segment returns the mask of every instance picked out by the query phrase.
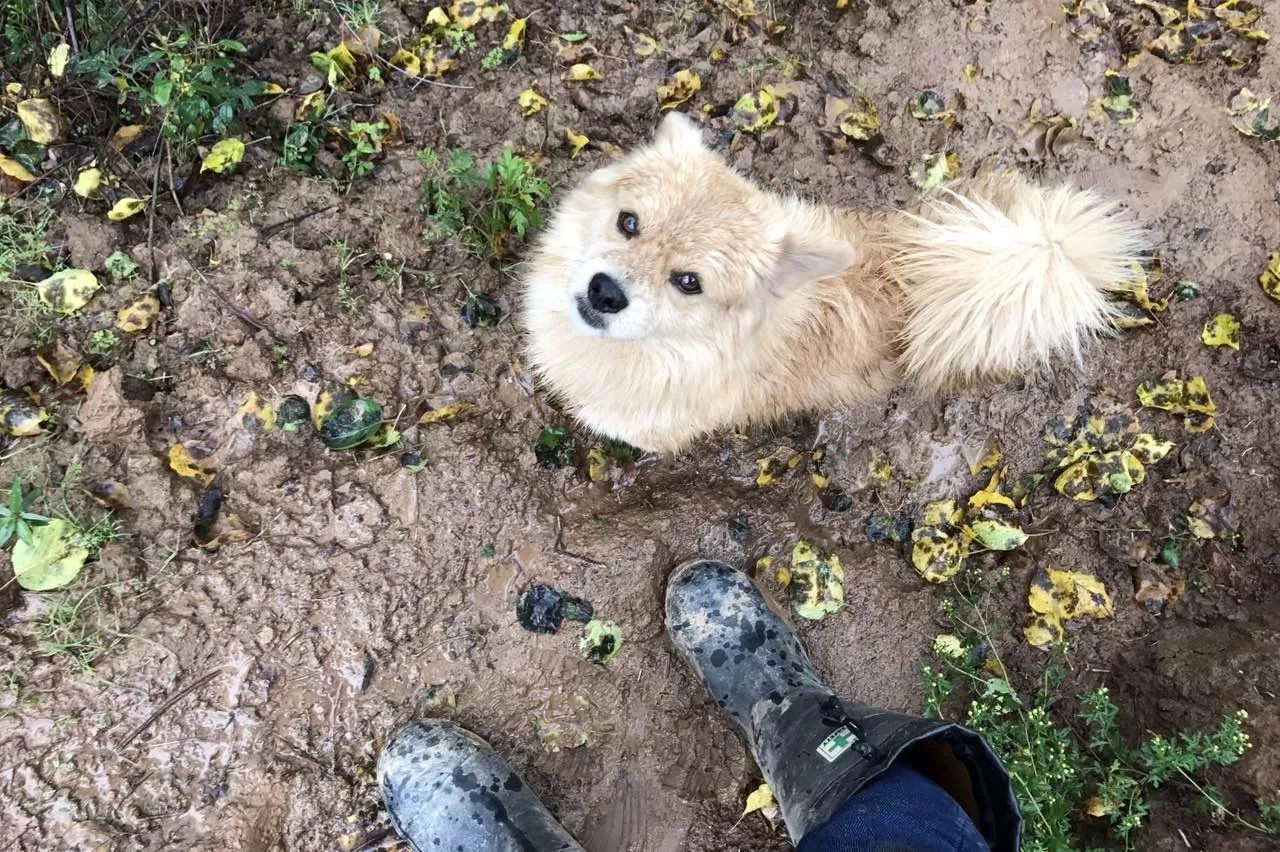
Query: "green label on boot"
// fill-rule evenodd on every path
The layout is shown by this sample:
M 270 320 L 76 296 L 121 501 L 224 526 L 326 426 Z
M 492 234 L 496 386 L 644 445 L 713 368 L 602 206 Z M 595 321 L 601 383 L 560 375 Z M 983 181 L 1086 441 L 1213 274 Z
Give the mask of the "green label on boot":
M 817 751 L 826 761 L 833 762 L 851 748 L 859 740 L 847 726 L 842 726 L 833 732 L 818 745 Z

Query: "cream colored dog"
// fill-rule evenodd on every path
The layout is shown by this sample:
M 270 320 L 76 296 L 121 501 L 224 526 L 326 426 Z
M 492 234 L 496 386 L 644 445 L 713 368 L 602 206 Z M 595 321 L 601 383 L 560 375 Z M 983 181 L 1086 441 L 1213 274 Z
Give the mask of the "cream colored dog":
M 934 390 L 1013 373 L 1061 355 L 1080 356 L 1082 342 L 1109 328 L 1113 311 L 1106 294 L 1124 281 L 1143 241 L 1143 231 L 1094 194 L 1065 188 L 1041 189 L 1014 175 L 931 196 L 919 213 L 861 214 L 769 194 L 755 187 L 702 145 L 700 129 L 681 114 L 669 114 L 650 144 L 591 174 L 564 199 L 541 239 L 524 281 L 524 312 L 531 362 L 546 385 L 588 429 L 646 449 L 673 452 L 720 428 L 767 422 L 791 413 L 829 409 L 878 395 L 903 382 Z

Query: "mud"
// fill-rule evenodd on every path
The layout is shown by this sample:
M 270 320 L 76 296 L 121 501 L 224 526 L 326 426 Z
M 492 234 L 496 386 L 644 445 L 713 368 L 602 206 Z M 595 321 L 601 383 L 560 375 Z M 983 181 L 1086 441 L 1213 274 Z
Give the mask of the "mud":
M 1143 424 L 1179 445 L 1150 482 L 1109 510 L 1048 495 L 1032 504 L 1029 545 L 1005 558 L 984 557 L 1014 674 L 1034 677 L 1046 660 L 1020 639 L 1028 579 L 1043 564 L 1097 572 L 1116 596 L 1116 615 L 1071 637 L 1071 687 L 1110 686 L 1132 733 L 1208 724 L 1243 706 L 1255 747 L 1238 766 L 1209 776 L 1237 808 L 1280 790 L 1280 734 L 1273 705 L 1280 675 L 1276 618 L 1280 555 L 1277 496 L 1280 309 L 1255 283 L 1269 253 L 1280 249 L 1280 147 L 1240 137 L 1223 112 L 1238 87 L 1280 94 L 1280 59 L 1273 50 L 1246 72 L 1144 60 L 1130 73 L 1143 118 L 1131 126 L 1082 118 L 1116 57 L 1084 48 L 1067 33 L 1057 0 L 977 3 L 876 0 L 841 14 L 803 2 L 773 4 L 785 33 L 724 44 L 725 18 L 694 4 L 513 3 L 531 22 L 524 57 L 510 70 L 482 73 L 477 52 L 447 78 L 470 89 L 388 87 L 371 109 L 395 111 L 407 136 L 349 196 L 275 165 L 276 143 L 251 144 L 242 177 L 205 186 L 186 218 L 160 227 L 155 250 L 177 306 L 78 402 L 65 403 L 66 432 L 0 465 L 0 477 L 83 464 L 85 481 L 127 482 L 133 507 L 120 513 L 126 535 L 85 572 L 98 620 L 120 639 L 86 674 L 40 650 L 35 623 L 60 596 L 4 590 L 0 732 L 0 841 L 17 849 L 313 849 L 392 845 L 372 774 L 381 736 L 416 715 L 447 715 L 488 738 L 590 850 L 785 850 L 783 835 L 739 814 L 745 792 L 759 782 L 749 756 L 664 638 L 661 599 L 666 573 L 694 553 L 748 567 L 804 538 L 839 553 L 846 567 L 846 609 L 799 632 L 819 671 L 851 698 L 906 711 L 920 707 L 917 664 L 939 630 L 940 589 L 926 586 L 893 549 L 868 544 L 862 528 L 870 513 L 904 511 L 970 487 L 964 449 L 994 437 L 1017 475 L 1039 467 L 1041 425 L 1103 387 L 1129 399 L 1138 380 L 1172 369 L 1205 376 L 1221 414 L 1214 432 L 1191 438 L 1173 415 L 1144 410 Z M 820 122 L 823 98 L 865 84 L 904 163 L 948 145 L 969 172 L 984 164 L 1105 189 L 1150 224 L 1171 279 L 1199 281 L 1202 297 L 1173 305 L 1157 325 L 1097 345 L 1083 365 L 935 401 L 901 391 L 881 403 L 706 441 L 681 456 L 641 459 L 623 488 L 537 467 L 531 445 L 545 424 L 564 424 L 524 369 L 518 328 L 467 329 L 460 315 L 468 290 L 492 295 L 508 314 L 515 306 L 515 271 L 472 261 L 453 245 L 422 242 L 414 149 L 455 145 L 488 157 L 508 146 L 537 153 L 558 188 L 649 134 L 658 114 L 654 91 L 670 58 L 689 60 L 704 82 L 693 105 L 725 103 L 780 77 L 788 57 L 801 60 L 797 114 L 788 125 L 728 146 L 729 160 L 765 185 L 863 209 L 890 209 L 917 197 L 902 169 L 886 170 L 854 149 L 829 153 Z M 362 394 L 383 401 L 428 467 L 415 475 L 399 467 L 399 451 L 330 453 L 311 435 L 247 430 L 236 413 L 252 391 L 267 401 L 320 389 L 314 377 L 340 382 L 358 375 Z M 1212 543 L 1188 573 L 1188 592 L 1158 617 L 1133 600 L 1132 568 L 1100 546 L 1108 529 L 1169 529 L 1196 495 L 1228 489 L 1244 535 L 1240 551 Z M 840 454 L 883 453 L 894 465 L 889 485 L 856 489 L 848 512 L 825 511 L 803 471 L 758 490 L 755 460 L 784 445 L 805 452 L 821 437 Z M 516 625 L 515 598 L 535 582 L 584 598 L 626 633 L 620 656 L 602 668 L 579 659 L 576 624 L 539 636 Z M 266 48 L 257 70 L 289 88 L 314 75 L 306 55 L 336 37 L 281 8 L 249 11 L 239 38 Z M 1264 849 L 1268 839 L 1213 820 L 1167 790 L 1159 794 L 1141 849 Z M 207 451 L 225 491 L 221 524 L 236 516 L 250 537 L 207 553 L 190 541 L 200 488 L 168 470 L 167 451 L 175 441 Z M 97 263 L 117 246 L 148 259 L 146 224 L 107 225 L 68 214 L 58 232 L 77 263 Z M 351 315 L 339 304 L 333 238 L 434 274 L 376 279 L 369 261 L 355 280 L 361 308 Z M 1034 100 L 1045 111 L 1079 115 L 1090 139 L 1047 156 L 1021 131 Z M 585 91 L 560 82 L 555 33 L 589 31 L 604 81 Z M 906 114 L 907 101 L 925 87 L 965 102 L 951 136 Z M 1203 347 L 1198 329 L 1218 311 L 1234 312 L 1245 327 L 1242 353 Z M 385 4 L 383 30 L 407 38 L 426 6 Z M 535 80 L 554 103 L 541 117 L 521 120 L 514 99 Z M 624 24 L 656 35 L 666 52 L 643 61 L 630 55 Z M 413 426 L 421 411 L 456 402 L 475 403 L 476 411 L 439 425 Z M 567 126 L 595 143 L 574 159 L 560 141 Z M 109 291 L 102 299 L 107 318 L 132 295 Z M 263 227 L 332 206 L 268 236 Z M 721 117 L 706 138 L 727 141 Z M 984 70 L 971 84 L 962 69 L 971 62 Z

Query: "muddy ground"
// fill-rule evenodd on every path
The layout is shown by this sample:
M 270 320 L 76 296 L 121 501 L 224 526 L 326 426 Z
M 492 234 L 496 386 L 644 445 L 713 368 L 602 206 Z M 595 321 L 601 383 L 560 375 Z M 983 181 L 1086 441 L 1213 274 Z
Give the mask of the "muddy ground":
M 725 42 L 726 16 L 695 2 L 513 3 L 514 12 L 532 17 L 523 57 L 510 69 L 484 74 L 478 60 L 503 27 L 445 79 L 464 88 L 388 86 L 358 110 L 396 112 L 406 136 L 349 195 L 277 165 L 279 123 L 268 113 L 237 177 L 205 185 L 183 219 L 168 210 L 150 247 L 145 220 L 114 224 L 65 204 L 53 233 L 77 265 L 98 268 L 119 247 L 145 262 L 155 251 L 176 305 L 80 398 L 59 403 L 66 429 L 0 464 L 0 482 L 33 470 L 56 482 L 78 460 L 85 480 L 126 482 L 133 506 L 119 513 L 124 533 L 66 594 L 4 591 L 0 725 L 0 842 L 17 849 L 324 849 L 392 845 L 371 773 L 380 741 L 397 723 L 423 714 L 450 716 L 489 738 L 590 850 L 787 849 L 786 839 L 757 816 L 738 821 L 744 794 L 759 782 L 750 758 L 664 639 L 660 605 L 665 576 L 677 561 L 701 553 L 747 568 L 804 538 L 840 554 L 847 569 L 845 609 L 799 631 L 819 670 L 846 694 L 895 709 L 919 709 L 919 661 L 943 628 L 936 609 L 947 589 L 925 585 L 902 555 L 865 539 L 865 518 L 973 489 L 963 452 L 994 438 L 1017 475 L 1039 469 L 1042 424 L 1104 387 L 1129 400 L 1138 381 L 1172 369 L 1204 375 L 1221 412 L 1213 432 L 1190 437 L 1169 413 L 1144 410 L 1143 424 L 1178 446 L 1147 483 L 1112 509 L 1045 494 L 1027 510 L 1031 542 L 1008 558 L 982 557 L 1014 676 L 1033 679 L 1047 658 L 1021 640 L 1029 578 L 1043 564 L 1094 571 L 1115 595 L 1116 617 L 1073 631 L 1067 661 L 1072 691 L 1108 684 L 1130 734 L 1210 725 L 1241 706 L 1251 712 L 1252 752 L 1209 779 L 1242 811 L 1280 790 L 1280 644 L 1277 402 L 1280 398 L 1280 310 L 1255 280 L 1280 240 L 1280 146 L 1240 136 L 1223 109 L 1239 87 L 1280 94 L 1280 58 L 1273 50 L 1245 71 L 1142 60 L 1129 72 L 1142 118 L 1131 125 L 1086 116 L 1116 58 L 1113 44 L 1089 49 L 1069 34 L 1057 1 L 925 2 L 773 3 L 786 32 Z M 475 261 L 447 241 L 423 241 L 415 149 L 461 146 L 487 158 L 507 147 L 536 154 L 557 189 L 647 136 L 659 115 L 654 91 L 671 60 L 685 60 L 703 79 L 690 113 L 770 83 L 789 82 L 800 106 L 787 125 L 733 141 L 728 118 L 710 118 L 706 138 L 764 186 L 864 209 L 897 208 L 919 196 L 902 168 L 885 169 L 854 148 L 833 150 L 821 123 L 824 97 L 865 85 L 904 164 L 946 147 L 969 173 L 986 163 L 1105 190 L 1150 224 L 1170 279 L 1200 282 L 1201 298 L 1174 304 L 1155 325 L 1100 344 L 1075 368 L 935 400 L 900 392 L 881 403 L 707 441 L 676 457 L 649 457 L 605 482 L 537 466 L 531 444 L 546 424 L 568 424 L 531 382 L 514 322 L 471 330 L 459 315 L 469 287 L 514 310 L 518 270 Z M 416 475 L 399 467 L 399 451 L 327 452 L 311 434 L 254 433 L 235 414 L 252 391 L 267 401 L 358 375 L 362 394 L 384 401 L 428 466 Z M 1229 490 L 1243 537 L 1239 550 L 1211 541 L 1185 569 L 1186 592 L 1157 615 L 1134 599 L 1134 569 L 1101 546 L 1109 530 L 1170 530 L 1197 495 Z M 887 455 L 894 467 L 888 485 L 857 488 L 847 512 L 826 511 L 803 470 L 757 489 L 755 460 L 781 446 L 807 451 L 821 436 L 836 453 Z M 624 650 L 604 668 L 579 659 L 576 632 L 534 636 L 515 624 L 515 596 L 535 580 L 580 594 L 625 630 Z M 268 4 L 247 7 L 239 32 L 263 76 L 295 91 L 314 75 L 307 53 L 336 43 L 333 26 Z M 1139 849 L 1271 849 L 1275 840 L 1211 818 L 1178 787 L 1159 792 Z M 167 451 L 176 441 L 214 453 L 226 506 L 253 536 L 209 552 L 191 544 L 198 485 L 168 469 Z M 90 615 L 113 640 L 88 673 L 39 650 L 34 626 L 55 602 L 95 587 Z M 588 31 L 603 80 L 587 88 L 561 82 L 555 33 Z M 1079 117 L 1087 139 L 1049 153 L 1022 129 L 1034 102 L 1045 112 Z M 965 103 L 951 132 L 909 117 L 907 101 L 925 87 Z M 334 237 L 370 255 L 355 271 L 358 313 L 339 305 Z M 1198 338 L 1203 322 L 1226 310 L 1243 322 L 1243 350 L 1209 349 Z M 390 39 L 413 37 L 427 5 L 385 3 L 380 24 Z M 31 354 L 15 352 L 3 366 L 8 386 L 43 382 Z M 514 99 L 534 81 L 553 102 L 542 115 L 523 120 Z M 442 425 L 413 426 L 421 411 L 461 401 L 476 410 Z M 633 56 L 623 26 L 655 34 L 664 51 L 646 60 Z M 409 270 L 388 280 L 375 278 L 373 257 L 386 255 Z M 567 126 L 593 141 L 574 159 L 562 141 Z M 130 294 L 107 291 L 94 306 L 110 317 Z M 275 233 L 263 227 L 332 205 Z

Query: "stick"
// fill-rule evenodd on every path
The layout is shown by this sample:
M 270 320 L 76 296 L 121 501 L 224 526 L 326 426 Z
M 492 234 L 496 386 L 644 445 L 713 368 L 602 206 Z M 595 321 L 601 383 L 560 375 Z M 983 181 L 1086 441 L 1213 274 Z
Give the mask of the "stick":
M 180 690 L 168 699 L 144 721 L 127 735 L 116 748 L 117 755 L 148 728 L 157 721 L 160 716 L 189 694 L 211 680 L 223 671 L 223 667 L 219 667 L 199 678 Z
M 269 239 L 281 230 L 290 225 L 298 223 L 316 215 L 332 210 L 337 205 L 330 205 L 325 207 L 305 212 L 273 224 L 262 226 L 259 230 L 260 236 L 265 239 Z
M 74 22 L 73 9 L 73 0 L 64 0 L 63 4 L 70 43 L 73 54 L 78 57 L 80 51 Z

